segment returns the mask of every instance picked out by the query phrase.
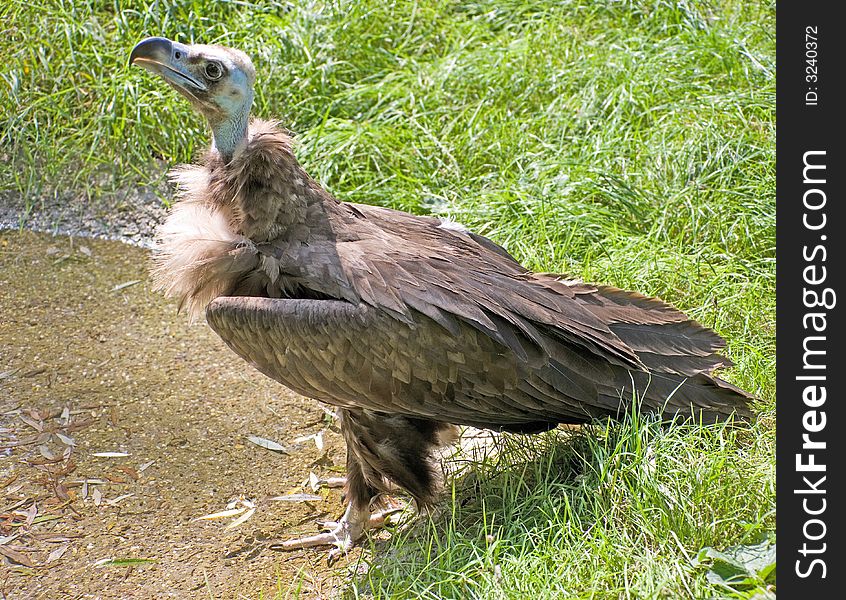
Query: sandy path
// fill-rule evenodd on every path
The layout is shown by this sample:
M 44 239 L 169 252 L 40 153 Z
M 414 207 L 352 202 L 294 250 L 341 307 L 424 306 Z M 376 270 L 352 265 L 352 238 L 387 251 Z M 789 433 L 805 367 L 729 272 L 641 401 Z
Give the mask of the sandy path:
M 204 323 L 192 325 L 167 302 L 149 290 L 146 251 L 112 242 L 51 237 L 44 234 L 0 232 L 0 546 L 0 585 L 6 598 L 259 598 L 269 598 L 301 579 L 304 597 L 328 597 L 352 566 L 348 562 L 329 570 L 318 552 L 276 553 L 263 547 L 268 538 L 314 531 L 313 520 L 340 512 L 339 491 L 321 490 L 322 499 L 311 503 L 273 501 L 272 496 L 313 491 L 302 484 L 311 471 L 320 477 L 336 475 L 343 462 L 344 446 L 318 403 L 298 397 L 254 371 L 229 351 Z M 196 521 L 196 517 L 220 511 L 239 497 L 253 502 L 256 510 L 244 524 L 227 530 L 234 518 Z M 289 445 L 291 454 L 276 454 L 245 440 L 251 434 Z M 312 440 L 294 444 L 295 438 L 323 431 L 325 444 L 322 452 Z M 120 567 L 102 561 L 151 560 Z M 102 452 L 120 452 L 127 456 L 97 457 Z

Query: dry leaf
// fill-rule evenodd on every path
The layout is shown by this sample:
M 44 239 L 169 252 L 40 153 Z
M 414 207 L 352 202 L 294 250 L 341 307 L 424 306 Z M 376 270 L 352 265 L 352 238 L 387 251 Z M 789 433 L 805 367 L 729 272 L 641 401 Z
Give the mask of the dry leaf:
M 94 424 L 96 420 L 92 418 L 85 418 L 87 419 L 82 419 L 71 422 L 66 426 L 66 431 L 71 432 L 76 431 Z
M 19 419 L 34 429 L 39 432 L 43 431 L 43 423 L 34 420 L 28 417 L 22 415 L 18 415 Z
M 126 499 L 135 495 L 134 493 L 129 493 L 117 497 L 113 499 L 105 501 L 109 505 L 114 505 Z
M 270 501 L 302 502 L 317 501 L 321 501 L 323 497 L 314 494 L 298 493 L 294 493 L 281 496 L 270 497 Z
M 231 523 L 225 528 L 228 530 L 237 527 L 245 522 L 254 514 L 256 510 L 255 508 L 251 508 L 240 517 Z
M 139 478 L 139 473 L 134 469 L 130 467 L 126 466 L 119 466 L 114 468 L 124 473 L 136 482 Z
M 39 410 L 35 408 L 28 408 L 24 410 L 30 417 L 36 421 L 41 422 L 50 415 L 46 412 L 43 413 Z M 28 376 L 40 374 L 46 371 L 46 368 L 42 367 L 28 371 L 25 375 Z
M 48 543 L 54 543 L 71 542 L 75 538 L 82 537 L 78 534 L 74 534 L 70 536 L 62 535 L 42 534 L 40 535 L 34 535 L 32 536 L 39 540 Z
M 59 432 L 55 432 L 54 436 L 58 437 L 61 442 L 68 446 L 75 446 L 75 442 L 73 438 Z
M 38 513 L 37 505 L 34 501 L 33 504 L 29 508 L 26 513 L 26 518 L 25 525 L 28 527 L 32 525 Z
M 256 436 L 250 435 L 245 439 L 259 446 L 264 448 L 275 452 L 288 453 L 285 447 L 277 442 Z
M 100 457 L 114 458 L 119 457 L 126 457 L 130 454 L 122 452 L 99 452 L 97 453 L 92 453 L 91 456 Z
M 46 560 L 46 563 L 54 562 L 60 559 L 67 550 L 71 544 L 67 544 L 51 551 Z
M 322 451 L 324 447 L 323 432 L 322 431 L 315 434 L 311 434 L 299 437 L 293 440 L 294 443 L 300 443 L 312 440 L 315 444 L 318 450 Z
M 309 483 L 312 490 L 316 492 L 320 487 L 320 480 L 314 472 L 310 472 L 309 477 Z
M 20 552 L 4 546 L 0 546 L 0 553 L 13 562 L 28 567 L 34 567 L 35 565 L 27 555 Z
M 137 284 L 141 282 L 141 280 L 133 280 L 114 286 L 111 290 L 112 292 L 116 292 Z
M 102 501 L 103 497 L 102 493 L 100 492 L 99 488 L 94 488 L 93 494 L 93 499 L 95 506 L 99 507 Z
M 61 482 L 57 482 L 55 486 L 55 492 L 58 498 L 62 500 L 70 500 L 71 496 L 67 487 Z

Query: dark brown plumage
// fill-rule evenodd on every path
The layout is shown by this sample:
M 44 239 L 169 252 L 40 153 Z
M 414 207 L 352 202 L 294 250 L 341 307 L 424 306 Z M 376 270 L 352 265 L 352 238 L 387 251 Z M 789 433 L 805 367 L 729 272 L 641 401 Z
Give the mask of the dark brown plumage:
M 407 489 L 421 505 L 435 500 L 440 479 L 433 450 L 454 439 L 456 424 L 527 433 L 624 414 L 639 395 L 641 408 L 670 418 L 680 414 L 711 421 L 737 414 L 749 417 L 748 394 L 712 375 L 712 370 L 730 363 L 717 352 L 725 345 L 721 338 L 662 301 L 607 286 L 593 286 L 557 275 L 531 273 L 493 242 L 450 223 L 382 208 L 338 202 L 306 174 L 293 155 L 291 139 L 271 121 L 247 120 L 252 96 L 253 68 L 244 54 L 221 47 L 183 46 L 154 37 L 135 47 L 132 60 L 160 74 L 208 117 L 216 143 L 197 166 L 182 166 L 174 172 L 181 196 L 163 227 L 154 275 L 158 286 L 198 315 L 204 311 L 209 324 L 233 350 L 265 374 L 299 393 L 340 407 L 341 427 L 348 446 L 348 511 L 333 532 L 293 543 L 292 547 L 336 541 L 342 550 L 357 540 L 368 525 L 369 501 L 392 483 Z

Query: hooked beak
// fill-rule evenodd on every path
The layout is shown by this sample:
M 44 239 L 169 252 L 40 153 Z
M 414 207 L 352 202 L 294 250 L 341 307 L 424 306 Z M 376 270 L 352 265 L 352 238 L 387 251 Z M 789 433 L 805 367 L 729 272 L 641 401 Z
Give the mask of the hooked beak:
M 160 37 L 151 37 L 141 41 L 132 49 L 129 60 L 130 65 L 136 64 L 145 69 L 159 75 L 169 83 L 190 97 L 194 97 L 193 92 L 204 92 L 208 89 L 206 85 L 191 74 L 187 67 L 187 60 L 189 53 L 189 48 L 182 44 Z

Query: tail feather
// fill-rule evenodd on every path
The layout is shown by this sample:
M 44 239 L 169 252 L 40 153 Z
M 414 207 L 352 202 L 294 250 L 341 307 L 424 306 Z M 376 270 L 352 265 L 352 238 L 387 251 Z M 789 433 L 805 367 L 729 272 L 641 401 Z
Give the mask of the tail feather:
M 749 418 L 753 415 L 748 404 L 753 398 L 742 390 L 712 375 L 702 373 L 691 376 L 657 373 L 641 373 L 630 374 L 630 383 L 624 389 L 630 400 L 636 397 L 641 409 L 660 414 L 665 418 L 670 419 L 677 415 L 682 416 L 690 416 L 708 422 L 722 421 L 733 415 L 742 418 Z M 604 389 L 601 393 L 619 394 L 618 388 L 614 390 Z
M 607 405 L 616 400 L 619 406 L 621 390 L 630 400 L 633 394 L 638 396 L 643 408 L 658 412 L 669 418 L 676 414 L 700 416 L 707 421 L 723 420 L 732 414 L 745 418 L 752 416 L 749 404 L 753 397 L 741 389 L 713 375 L 716 369 L 731 366 L 732 362 L 717 352 L 725 348 L 725 342 L 717 333 L 693 320 L 680 311 L 658 299 L 608 286 L 595 286 L 580 285 L 577 297 L 597 316 L 609 323 L 609 328 L 638 356 L 649 372 L 629 372 L 617 368 L 613 387 L 606 382 L 597 382 L 602 404 Z

